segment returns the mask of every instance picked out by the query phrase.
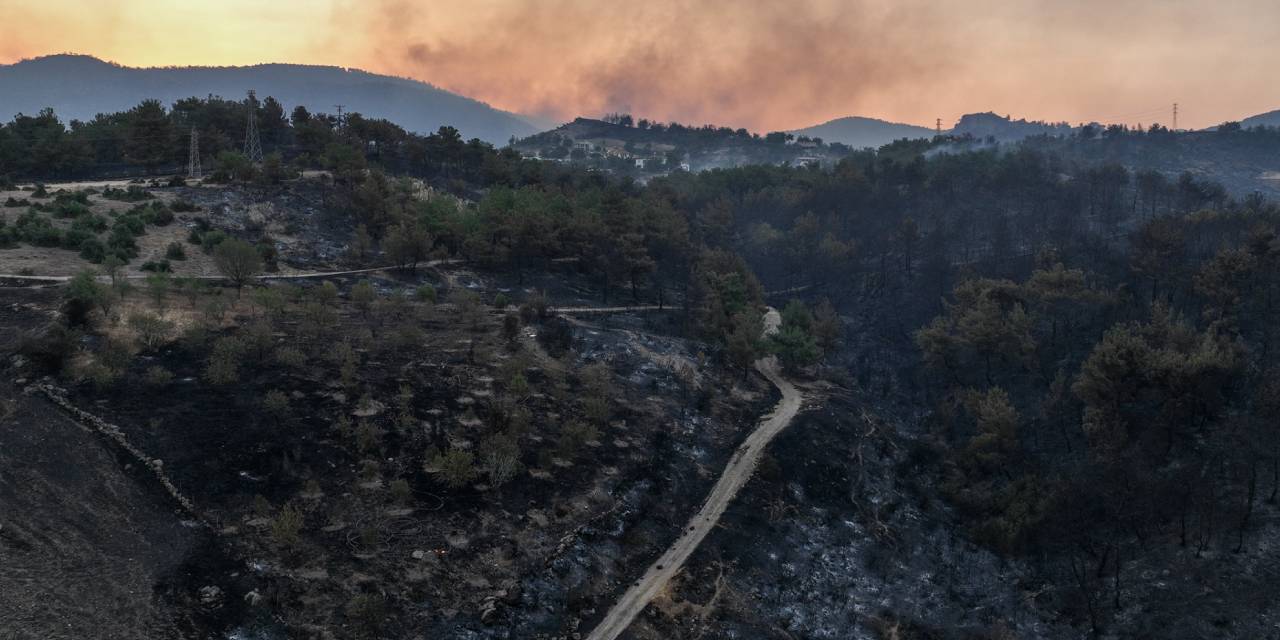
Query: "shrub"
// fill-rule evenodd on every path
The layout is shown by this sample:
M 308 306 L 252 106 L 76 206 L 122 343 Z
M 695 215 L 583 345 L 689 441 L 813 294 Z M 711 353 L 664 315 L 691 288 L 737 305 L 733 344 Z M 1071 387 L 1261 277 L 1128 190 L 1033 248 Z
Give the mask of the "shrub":
M 66 363 L 76 351 L 79 341 L 79 334 L 64 323 L 53 323 L 43 332 L 27 335 L 20 344 L 19 352 L 42 372 L 52 374 L 60 372 Z
M 494 298 L 493 305 L 495 308 L 500 310 L 505 308 L 510 305 L 510 298 L 504 293 L 499 292 Z
M 73 218 L 91 213 L 89 207 L 84 203 L 72 200 L 72 201 L 55 202 L 52 213 L 59 218 Z
M 199 243 L 205 253 L 211 253 L 229 237 L 222 230 L 210 230 L 199 235 Z
M 157 316 L 152 314 L 142 312 L 131 314 L 128 319 L 129 326 L 137 333 L 140 342 L 149 349 L 155 349 L 162 345 L 168 338 L 174 327 L 173 323 Z
M 507 313 L 504 317 L 502 328 L 502 337 L 509 342 L 515 342 L 519 335 L 521 324 L 519 316 L 514 313 Z
M 181 187 L 186 186 L 186 180 L 180 175 L 175 175 L 170 177 L 166 183 L 166 186 L 171 187 Z
M 386 615 L 386 605 L 383 597 L 376 594 L 361 594 L 352 598 L 347 604 L 344 611 L 346 615 L 356 626 L 365 630 L 368 635 L 375 635 L 384 623 Z
M 356 436 L 357 446 L 361 452 L 368 453 L 380 447 L 381 433 L 376 426 L 366 421 L 362 420 L 357 427 L 356 432 Z
M 103 216 L 95 214 L 80 215 L 72 221 L 70 229 L 79 229 L 95 233 L 99 233 L 105 231 L 108 227 L 108 222 Z
M 291 347 L 286 346 L 276 349 L 275 354 L 276 363 L 291 369 L 301 369 L 305 367 L 306 363 L 306 357 L 301 350 Z
M 581 447 L 588 441 L 595 440 L 598 436 L 598 432 L 594 426 L 583 422 L 571 421 L 562 428 L 557 443 L 557 450 L 563 456 L 572 458 Z
M 4 207 L 11 208 L 27 207 L 31 206 L 31 202 L 25 198 L 21 199 L 16 199 L 12 197 L 8 197 L 4 203 Z
M 116 256 L 125 262 L 138 256 L 138 250 L 134 235 L 129 232 L 126 228 L 120 227 L 116 227 L 108 237 L 106 245 L 109 253 Z
M 149 261 L 145 262 L 140 266 L 140 270 L 155 273 L 167 273 L 171 272 L 171 264 L 166 258 L 158 261 Z
M 166 226 L 174 221 L 175 217 L 172 211 L 162 204 L 157 203 L 151 210 L 153 212 L 147 222 L 156 226 Z
M 277 420 L 282 420 L 287 417 L 290 408 L 288 396 L 279 390 L 271 390 L 264 395 L 262 402 L 262 407 L 270 416 Z
M 271 535 L 275 542 L 284 547 L 295 547 L 300 541 L 300 534 L 304 520 L 302 512 L 291 506 L 285 506 L 271 522 Z
M 187 256 L 186 255 L 184 246 L 178 242 L 172 242 L 166 247 L 165 258 L 169 260 L 186 260 Z
M 103 391 L 108 389 L 115 384 L 119 377 L 119 372 L 112 368 L 97 362 L 88 365 L 83 372 L 84 377 L 92 383 L 96 390 Z
M 186 199 L 178 199 L 170 204 L 171 211 L 184 213 L 187 212 L 195 212 L 201 210 L 200 206 Z
M 51 224 L 50 220 L 30 208 L 13 222 L 14 233 L 17 238 L 33 245 L 45 247 L 56 247 L 62 243 L 62 232 Z
M 102 196 L 107 199 L 125 202 L 138 202 L 152 199 L 156 196 L 138 185 L 130 185 L 125 189 L 119 189 L 112 187 L 108 187 L 103 190 Z
M 514 437 L 499 434 L 490 437 L 483 442 L 480 448 L 481 454 L 488 472 L 490 483 L 495 487 L 499 487 L 514 478 L 521 471 L 520 452 L 518 443 Z
M 118 230 L 122 233 L 127 233 L 134 237 L 144 235 L 146 221 L 140 216 L 131 211 L 131 212 L 118 216 L 112 226 L 113 232 Z
M 226 337 L 218 339 L 215 343 L 204 374 L 205 379 L 212 384 L 219 385 L 231 384 L 239 380 L 239 368 L 243 358 L 243 344 L 237 338 Z
M 430 284 L 425 284 L 418 287 L 415 292 L 415 296 L 418 301 L 430 303 L 434 304 L 437 300 L 437 292 L 434 286 Z
M 471 482 L 477 474 L 474 464 L 474 458 L 473 453 L 459 449 L 451 449 L 446 453 L 436 455 L 431 461 L 431 465 L 437 469 L 443 482 L 449 487 L 454 489 L 462 487 Z
M 174 377 L 173 373 L 161 366 L 157 365 L 153 365 L 147 369 L 144 376 L 144 380 L 148 385 L 158 387 L 167 385 L 172 382 Z
M 82 229 L 71 228 L 67 230 L 62 234 L 61 243 L 62 248 L 70 250 L 79 250 L 87 240 L 96 240 L 96 236 L 90 232 Z
M 410 484 L 405 479 L 396 479 L 390 483 L 390 490 L 392 498 L 397 504 L 404 505 L 409 504 L 413 495 Z
M 96 307 L 103 306 L 105 300 L 110 294 L 106 287 L 99 283 L 91 271 L 86 270 L 78 273 L 71 279 L 64 293 L 64 312 L 72 325 L 82 324 L 86 321 L 89 313 Z

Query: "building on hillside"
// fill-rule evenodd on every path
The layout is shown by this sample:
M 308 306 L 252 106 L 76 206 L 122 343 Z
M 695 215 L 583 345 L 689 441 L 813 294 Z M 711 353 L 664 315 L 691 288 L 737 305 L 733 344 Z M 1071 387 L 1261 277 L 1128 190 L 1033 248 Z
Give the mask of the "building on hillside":
M 800 167 L 817 167 L 821 165 L 821 159 L 814 156 L 799 156 L 793 161 L 793 166 Z

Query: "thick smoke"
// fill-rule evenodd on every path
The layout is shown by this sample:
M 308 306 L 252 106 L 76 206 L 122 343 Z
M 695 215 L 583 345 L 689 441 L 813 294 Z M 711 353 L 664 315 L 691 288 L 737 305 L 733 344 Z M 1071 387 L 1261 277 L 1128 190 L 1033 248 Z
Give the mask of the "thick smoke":
M 920 32 L 941 33 L 924 3 L 848 0 L 777 2 L 773 0 L 653 0 L 637 3 L 584 0 L 519 0 L 480 2 L 467 8 L 387 0 L 340 11 L 339 20 L 363 19 L 372 52 L 369 62 L 503 107 L 560 119 L 623 110 L 654 118 L 696 123 L 711 122 L 760 129 L 788 124 L 800 126 L 855 111 L 876 97 L 895 90 L 904 79 L 919 87 L 949 71 L 957 59 L 956 46 L 944 37 L 921 41 Z

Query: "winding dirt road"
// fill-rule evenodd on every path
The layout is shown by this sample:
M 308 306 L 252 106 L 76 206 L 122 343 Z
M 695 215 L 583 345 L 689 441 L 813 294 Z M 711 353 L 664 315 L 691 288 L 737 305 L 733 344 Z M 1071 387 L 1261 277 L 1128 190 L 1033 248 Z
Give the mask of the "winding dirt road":
M 699 544 L 716 525 L 730 502 L 753 474 L 768 443 L 790 423 L 801 407 L 803 397 L 800 391 L 781 375 L 776 358 L 772 356 L 755 362 L 756 369 L 781 391 L 782 399 L 736 451 L 702 507 L 683 530 L 681 536 L 672 545 L 618 601 L 589 635 L 587 640 L 615 640 L 644 609 L 650 601 L 680 569 Z M 764 321 L 766 336 L 776 331 L 781 321 L 777 311 L 770 309 Z

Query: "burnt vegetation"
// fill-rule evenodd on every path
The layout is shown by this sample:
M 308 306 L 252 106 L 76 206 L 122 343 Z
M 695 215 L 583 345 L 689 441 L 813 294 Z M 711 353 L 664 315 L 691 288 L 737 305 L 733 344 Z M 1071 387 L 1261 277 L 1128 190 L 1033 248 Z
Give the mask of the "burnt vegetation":
M 658 177 L 645 184 L 567 165 L 529 160 L 444 129 L 425 137 L 353 114 L 343 121 L 266 100 L 259 108 L 268 160 L 255 166 L 233 151 L 244 104 L 192 98 L 167 109 L 152 103 L 65 129 L 51 113 L 18 118 L 0 130 L 0 172 L 28 180 L 75 176 L 122 164 L 158 171 L 185 158 L 184 130 L 195 125 L 216 167 L 211 188 L 266 197 L 311 191 L 345 250 L 329 267 L 390 267 L 384 273 L 268 284 L 257 276 L 300 257 L 209 216 L 170 252 L 175 265 L 200 245 L 230 287 L 157 271 L 141 282 L 116 277 L 135 237 L 198 204 L 139 204 L 109 223 L 82 209 L 80 196 L 32 190 L 9 207 L 27 211 L 0 227 L 0 243 L 58 246 L 98 255 L 101 273 L 83 272 L 67 283 L 58 321 L 22 346 L 24 360 L 124 426 L 221 529 L 237 554 L 282 566 L 257 586 L 291 633 L 337 626 L 371 636 L 486 629 L 500 615 L 513 629 L 560 633 L 599 609 L 672 530 L 708 479 L 693 477 L 691 458 L 714 470 L 733 447 L 735 421 L 749 421 L 765 386 L 748 375 L 756 358 L 773 352 L 793 376 L 893 416 L 860 418 L 886 432 L 903 482 L 943 500 L 947 527 L 1022 568 L 1025 585 L 1044 587 L 1030 605 L 1045 623 L 1094 634 L 1147 635 L 1196 615 L 1223 633 L 1251 634 L 1246 618 L 1274 606 L 1255 597 L 1279 561 L 1270 546 L 1280 476 L 1280 322 L 1280 208 L 1257 194 L 1239 194 L 1203 176 L 1133 163 L 1121 146 L 1197 145 L 1171 132 L 1104 131 L 995 149 L 957 150 L 952 140 L 904 141 L 873 151 L 849 152 L 831 169 L 756 166 Z M 555 313 L 557 295 L 587 305 L 659 306 L 661 319 L 591 329 Z M 601 346 L 600 332 L 677 346 L 663 356 L 689 364 L 659 376 Z M 931 637 L 930 622 L 883 610 L 858 622 L 888 637 Z M 1274 131 L 1225 129 L 1203 143 L 1278 149 Z M 1209 586 L 1244 602 L 1219 614 L 1178 602 Z M 761 312 L 768 301 L 782 310 L 779 332 L 762 340 Z M 115 201 L 150 203 L 151 187 L 102 192 Z M 876 510 L 845 506 L 853 519 L 873 520 L 886 540 L 895 537 Z M 479 281 L 505 286 L 468 286 L 451 265 L 461 264 Z M 692 496 L 663 507 L 651 503 L 676 488 Z M 784 482 L 788 469 L 767 469 L 762 482 Z M 582 551 L 590 541 L 614 546 L 610 554 Z M 64 231 L 46 213 L 77 221 Z M 787 494 L 765 487 L 771 506 Z

